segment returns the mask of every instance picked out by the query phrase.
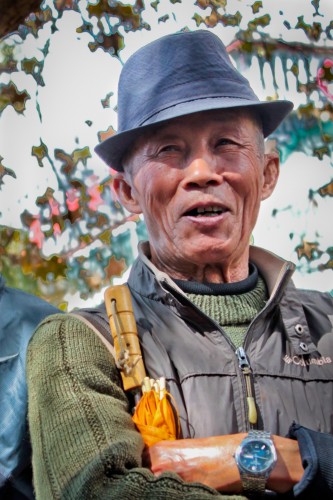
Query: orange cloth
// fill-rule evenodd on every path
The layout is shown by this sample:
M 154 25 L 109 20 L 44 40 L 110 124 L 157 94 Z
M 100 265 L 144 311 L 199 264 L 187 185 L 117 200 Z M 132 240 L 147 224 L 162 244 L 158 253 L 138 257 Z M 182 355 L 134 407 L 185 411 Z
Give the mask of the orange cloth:
M 148 447 L 162 440 L 173 440 L 177 439 L 179 424 L 175 418 L 174 411 L 169 400 L 169 394 L 165 393 L 161 399 L 158 393 L 153 388 L 151 390 L 143 394 L 135 410 L 135 412 L 132 418 L 142 436 L 145 443 Z

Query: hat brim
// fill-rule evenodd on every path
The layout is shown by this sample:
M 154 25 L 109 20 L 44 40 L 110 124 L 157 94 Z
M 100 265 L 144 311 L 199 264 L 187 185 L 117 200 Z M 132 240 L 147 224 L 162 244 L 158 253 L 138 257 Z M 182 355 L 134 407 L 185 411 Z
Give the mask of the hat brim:
M 111 167 L 115 170 L 121 172 L 123 171 L 122 158 L 129 151 L 132 144 L 144 133 L 157 125 L 169 120 L 198 112 L 216 109 L 221 109 L 254 108 L 261 120 L 262 124 L 263 134 L 265 138 L 273 132 L 290 112 L 293 107 L 293 103 L 287 100 L 263 101 L 250 101 L 237 98 L 214 97 L 210 98 L 196 99 L 181 103 L 175 105 L 160 111 L 148 119 L 142 124 L 136 128 L 114 134 L 95 147 L 95 152 Z

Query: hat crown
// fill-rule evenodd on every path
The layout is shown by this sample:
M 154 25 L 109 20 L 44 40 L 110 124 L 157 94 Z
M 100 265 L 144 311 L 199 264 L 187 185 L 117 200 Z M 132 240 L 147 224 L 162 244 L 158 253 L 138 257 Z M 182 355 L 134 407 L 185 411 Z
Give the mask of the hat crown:
M 160 123 L 182 116 L 215 109 L 250 107 L 257 113 L 261 121 L 263 133 L 266 138 L 274 130 L 291 110 L 293 106 L 290 101 L 260 101 L 251 88 L 248 82 L 234 67 L 222 42 L 213 32 L 205 30 L 199 30 L 191 32 L 180 32 L 157 39 L 134 53 L 125 64 L 121 73 L 118 90 L 118 128 L 116 133 L 96 146 L 95 150 L 104 161 L 118 171 L 123 171 L 122 159 L 143 132 L 153 128 Z
M 118 133 L 158 121 L 158 114 L 162 111 L 196 99 L 204 99 L 221 97 L 252 101 L 258 99 L 250 87 L 248 82 L 234 67 L 223 43 L 214 33 L 204 30 L 200 30 L 192 32 L 181 32 L 163 37 L 148 44 L 140 49 L 129 58 L 123 68 L 119 82 L 118 93 Z

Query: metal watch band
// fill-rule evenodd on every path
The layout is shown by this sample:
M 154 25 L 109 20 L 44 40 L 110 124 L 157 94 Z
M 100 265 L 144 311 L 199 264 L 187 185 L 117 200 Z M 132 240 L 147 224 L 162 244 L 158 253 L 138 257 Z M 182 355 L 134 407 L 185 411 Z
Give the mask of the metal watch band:
M 259 474 L 253 475 L 249 473 L 244 471 L 240 471 L 241 478 L 244 491 L 251 496 L 253 494 L 257 496 L 263 496 L 265 493 L 267 477 L 266 474 Z M 254 439 L 271 439 L 271 435 L 269 432 L 257 430 L 250 430 L 247 437 Z
M 266 477 L 263 475 L 252 476 L 247 473 L 243 472 L 241 472 L 242 485 L 245 492 L 250 495 L 254 494 L 258 496 L 263 496 L 265 492 L 266 486 Z
M 267 439 L 271 439 L 271 433 L 266 431 L 260 430 L 255 430 L 251 429 L 253 430 L 249 430 L 248 435 L 249 438 L 258 438 Z

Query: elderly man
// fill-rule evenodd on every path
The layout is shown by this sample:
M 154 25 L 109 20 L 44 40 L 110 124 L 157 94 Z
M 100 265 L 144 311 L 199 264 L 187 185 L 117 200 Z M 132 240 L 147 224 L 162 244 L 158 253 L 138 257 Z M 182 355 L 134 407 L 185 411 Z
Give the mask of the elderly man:
M 162 441 L 145 450 L 131 419 L 129 402 L 124 392 L 115 363 L 102 342 L 84 322 L 72 316 L 55 316 L 41 324 L 30 344 L 28 362 L 29 410 L 36 494 L 39 499 L 209 498 L 218 495 L 235 498 L 288 495 L 303 498 L 332 498 L 333 365 L 332 300 L 330 295 L 296 290 L 291 280 L 294 265 L 249 244 L 261 202 L 272 194 L 280 172 L 278 154 L 264 152 L 264 140 L 293 108 L 288 101 L 260 102 L 245 79 L 234 68 L 220 39 L 207 30 L 165 36 L 137 51 L 124 66 L 119 85 L 118 106 L 119 122 L 118 133 L 95 148 L 97 153 L 117 171 L 113 185 L 122 205 L 132 213 L 143 213 L 150 241 L 141 244 L 128 281 L 146 369 L 151 378 L 166 377 L 168 389 L 179 411 L 181 430 L 176 441 Z M 105 316 L 103 305 L 97 312 Z

